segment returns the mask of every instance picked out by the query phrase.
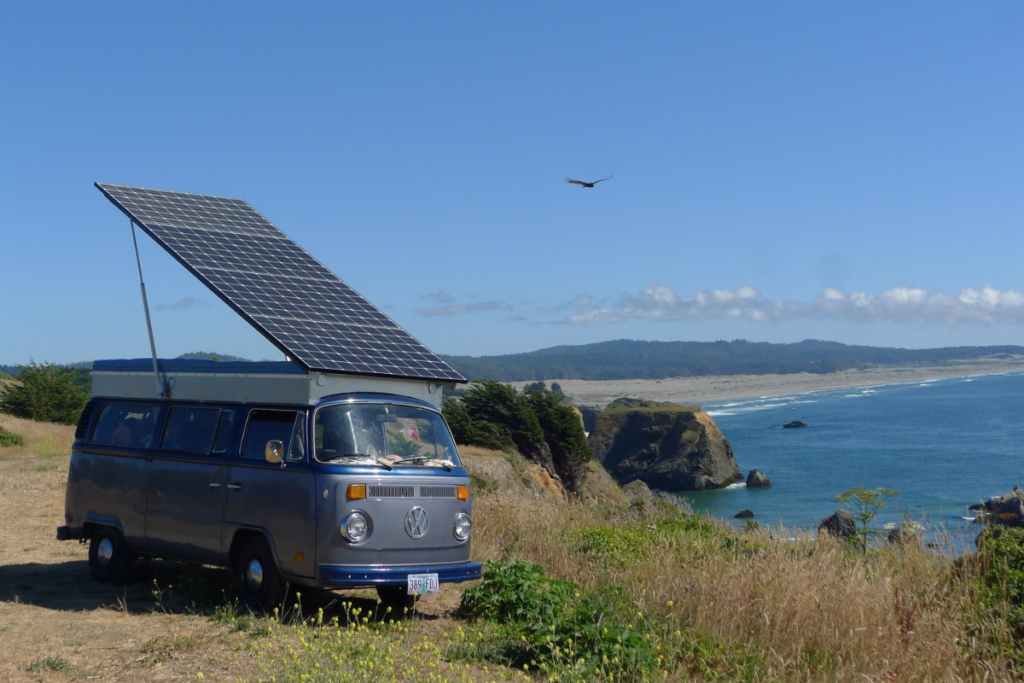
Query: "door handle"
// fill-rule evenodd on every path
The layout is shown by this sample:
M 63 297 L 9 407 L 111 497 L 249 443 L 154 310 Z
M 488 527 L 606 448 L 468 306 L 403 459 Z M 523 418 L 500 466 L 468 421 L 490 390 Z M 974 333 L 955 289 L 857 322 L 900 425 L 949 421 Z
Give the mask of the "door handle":
M 233 484 L 228 484 L 226 485 L 227 489 L 232 490 L 240 490 L 242 487 L 242 485 L 238 483 L 231 483 Z
M 211 489 L 216 489 L 220 488 L 224 486 L 224 484 L 219 482 L 213 482 L 209 485 Z

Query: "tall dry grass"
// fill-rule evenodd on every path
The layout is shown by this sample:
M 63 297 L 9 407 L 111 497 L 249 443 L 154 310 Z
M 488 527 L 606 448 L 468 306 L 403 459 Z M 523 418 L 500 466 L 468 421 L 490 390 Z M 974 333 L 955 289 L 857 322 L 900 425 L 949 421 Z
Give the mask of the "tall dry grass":
M 550 576 L 574 581 L 587 590 L 618 585 L 637 612 L 653 616 L 664 637 L 674 632 L 708 637 L 757 661 L 756 672 L 721 672 L 723 680 L 891 681 L 974 681 L 1013 680 L 1008 662 L 985 647 L 991 635 L 1007 627 L 998 617 L 981 618 L 974 608 L 976 579 L 946 556 L 914 543 L 875 550 L 867 557 L 831 537 L 798 537 L 791 541 L 787 530 L 738 531 L 721 527 L 719 534 L 680 534 L 660 539 L 651 552 L 617 562 L 580 552 L 565 540 L 579 530 L 635 524 L 656 526 L 665 511 L 634 507 L 604 508 L 540 497 L 521 487 L 477 495 L 474 502 L 474 555 L 479 559 L 524 559 L 544 566 Z
M 39 457 L 53 458 L 63 456 L 70 456 L 71 448 L 74 438 L 75 426 L 34 421 L 0 413 L 0 427 L 23 437 L 25 442 L 24 446 L 13 446 L 0 448 L 0 461 L 18 460 Z

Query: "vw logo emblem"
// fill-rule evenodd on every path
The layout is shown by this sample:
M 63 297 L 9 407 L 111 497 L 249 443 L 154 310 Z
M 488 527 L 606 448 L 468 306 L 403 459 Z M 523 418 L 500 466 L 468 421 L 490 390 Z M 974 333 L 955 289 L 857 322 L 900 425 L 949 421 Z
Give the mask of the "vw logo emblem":
M 429 524 L 427 513 L 423 508 L 418 507 L 414 507 L 406 514 L 404 525 L 407 532 L 411 538 L 416 539 L 422 538 L 426 534 Z

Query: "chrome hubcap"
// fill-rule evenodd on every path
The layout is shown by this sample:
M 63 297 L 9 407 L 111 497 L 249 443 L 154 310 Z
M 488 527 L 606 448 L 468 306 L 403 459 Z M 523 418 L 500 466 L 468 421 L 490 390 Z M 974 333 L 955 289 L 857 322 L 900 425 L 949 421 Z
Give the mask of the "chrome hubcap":
M 108 538 L 104 538 L 99 541 L 97 552 L 97 561 L 102 566 L 106 566 L 110 564 L 113 554 L 113 542 Z
M 257 559 L 251 559 L 246 568 L 245 578 L 248 589 L 254 593 L 259 592 L 263 581 L 263 570 L 261 562 Z

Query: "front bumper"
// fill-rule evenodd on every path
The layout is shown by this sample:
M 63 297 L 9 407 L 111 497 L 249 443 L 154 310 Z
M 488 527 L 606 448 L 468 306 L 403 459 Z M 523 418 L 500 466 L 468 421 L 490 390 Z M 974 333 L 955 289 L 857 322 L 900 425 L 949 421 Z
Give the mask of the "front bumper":
M 375 567 L 332 565 L 317 565 L 318 585 L 324 588 L 335 588 L 386 585 L 407 585 L 408 575 L 434 573 L 438 574 L 439 583 L 453 583 L 481 579 L 482 563 L 468 562 L 455 565 L 433 565 L 390 567 Z

